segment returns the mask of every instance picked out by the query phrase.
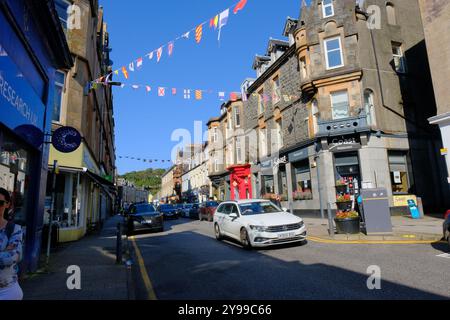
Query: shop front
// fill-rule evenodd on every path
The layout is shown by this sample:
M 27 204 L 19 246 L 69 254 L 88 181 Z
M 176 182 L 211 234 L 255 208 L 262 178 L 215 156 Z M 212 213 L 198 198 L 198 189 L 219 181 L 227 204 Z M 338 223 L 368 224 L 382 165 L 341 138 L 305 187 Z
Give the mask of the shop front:
M 52 85 L 56 68 L 71 68 L 72 61 L 59 20 L 54 10 L 47 1 L 3 0 L 0 6 L 0 186 L 11 192 L 13 200 L 13 213 L 15 222 L 23 226 L 25 232 L 23 261 L 21 267 L 22 272 L 37 270 L 41 246 L 41 239 L 45 197 L 45 186 L 47 175 L 48 144 L 44 142 L 45 134 L 50 133 L 50 121 L 54 94 Z
M 251 165 L 237 165 L 229 167 L 228 170 L 230 173 L 230 192 L 231 200 L 253 199 L 253 196 L 251 180 Z

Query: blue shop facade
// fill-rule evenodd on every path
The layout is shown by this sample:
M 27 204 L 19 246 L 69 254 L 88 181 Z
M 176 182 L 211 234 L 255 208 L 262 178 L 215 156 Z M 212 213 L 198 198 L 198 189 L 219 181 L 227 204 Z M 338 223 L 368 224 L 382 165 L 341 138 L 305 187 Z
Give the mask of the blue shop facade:
M 0 186 L 10 191 L 13 197 L 13 207 L 14 221 L 23 226 L 25 233 L 22 272 L 37 270 L 42 245 L 42 236 L 49 149 L 47 134 L 51 133 L 51 123 L 54 98 L 54 85 L 55 69 L 70 68 L 73 64 L 62 26 L 55 9 L 53 1 L 39 0 L 0 0 Z

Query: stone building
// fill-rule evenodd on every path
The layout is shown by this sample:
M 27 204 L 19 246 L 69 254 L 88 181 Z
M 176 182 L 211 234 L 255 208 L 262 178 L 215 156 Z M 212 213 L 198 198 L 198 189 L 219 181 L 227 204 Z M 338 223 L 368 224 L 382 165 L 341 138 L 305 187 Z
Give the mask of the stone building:
M 430 63 L 435 95 L 437 104 L 437 115 L 429 119 L 430 123 L 440 127 L 443 144 L 443 148 L 440 155 L 446 157 L 447 171 L 446 179 L 450 187 L 450 157 L 449 153 L 450 145 L 450 92 L 449 88 L 450 70 L 450 2 L 445 0 L 420 0 L 422 15 L 422 19 L 424 26 L 427 50 Z
M 209 158 L 208 167 L 209 178 L 211 181 L 211 197 L 218 200 L 222 200 L 241 198 L 252 198 L 251 185 L 248 178 L 249 172 L 249 167 L 247 161 L 245 131 L 244 106 L 241 97 L 237 97 L 236 101 L 228 101 L 221 106 L 221 113 L 220 117 L 212 118 L 207 122 L 208 132 Z
M 113 100 L 111 86 L 102 84 L 90 89 L 91 82 L 111 72 L 109 56 L 110 47 L 107 26 L 103 19 L 103 9 L 98 7 L 98 0 L 79 0 L 71 2 L 64 0 L 55 0 L 56 7 L 75 64 L 71 69 L 58 69 L 55 81 L 55 100 L 52 117 L 52 131 L 67 125 L 78 130 L 82 137 L 82 144 L 75 152 L 64 154 L 51 147 L 49 159 L 49 177 L 47 185 L 47 198 L 51 200 L 52 171 L 54 160 L 58 161 L 59 173 L 56 179 L 55 219 L 59 225 L 59 240 L 63 242 L 77 240 L 84 236 L 89 228 L 95 228 L 105 220 L 108 214 L 114 213 L 114 208 L 116 192 L 113 179 L 116 175 L 114 131 Z M 79 19 L 70 28 L 67 23 L 70 19 Z M 69 16 L 72 11 L 74 15 Z
M 387 189 L 392 213 L 406 213 L 406 200 L 421 197 L 426 210 L 434 210 L 445 205 L 446 199 L 450 199 L 440 176 L 444 168 L 443 162 L 435 155 L 439 145 L 439 134 L 426 120 L 436 112 L 424 43 L 424 37 L 419 8 L 417 0 L 397 0 L 386 3 L 380 0 L 365 1 L 361 8 L 352 0 L 313 0 L 308 6 L 302 5 L 299 20 L 287 19 L 284 32 L 290 41 L 270 40 L 266 55 L 256 57 L 253 66 L 259 78 L 246 90 L 249 98 L 244 106 L 247 134 L 257 137 L 258 144 L 248 141 L 248 160 L 252 167 L 252 180 L 255 197 L 267 197 L 280 196 L 284 203 L 298 212 L 318 212 L 330 203 L 335 210 L 337 197 L 347 195 L 353 200 L 352 209 L 362 187 L 383 187 Z M 367 9 L 373 9 L 376 4 L 380 28 L 369 27 L 370 18 Z
M 170 203 L 171 200 L 175 194 L 174 173 L 178 166 L 174 165 L 165 172 L 162 176 L 160 195 L 160 202 L 163 203 Z
M 204 144 L 195 146 L 192 153 L 185 163 L 184 170 L 181 178 L 182 180 L 182 194 L 181 201 L 185 203 L 194 203 L 207 201 L 210 197 L 211 189 L 211 183 L 208 176 L 208 171 L 209 151 L 208 144 L 206 141 Z

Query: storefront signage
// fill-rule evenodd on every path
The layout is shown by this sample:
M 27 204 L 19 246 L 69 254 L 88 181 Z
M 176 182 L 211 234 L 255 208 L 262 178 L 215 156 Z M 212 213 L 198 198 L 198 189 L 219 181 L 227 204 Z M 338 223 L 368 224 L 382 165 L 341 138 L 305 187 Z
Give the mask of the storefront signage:
M 297 162 L 308 158 L 309 157 L 309 153 L 307 148 L 293 152 L 289 154 L 289 162 Z
M 332 137 L 328 139 L 328 142 L 329 150 L 333 152 L 340 152 L 357 150 L 361 148 L 361 142 L 359 136 L 339 136 L 337 137 Z
M 289 162 L 288 161 L 287 156 L 284 156 L 284 157 L 277 159 L 274 161 L 273 168 L 275 170 L 279 169 L 278 168 L 281 164 L 285 164 Z
M 399 195 L 395 196 L 394 194 L 393 199 L 393 203 L 394 207 L 407 207 L 408 205 L 408 201 L 410 200 L 414 200 L 415 203 L 417 203 L 417 197 L 414 195 Z
M 269 160 L 268 160 L 261 162 L 261 168 L 271 168 L 272 166 L 273 160 L 271 159 Z
M 52 144 L 55 149 L 63 153 L 70 153 L 78 149 L 81 143 L 81 136 L 79 132 L 75 128 L 69 127 L 61 127 L 54 132 L 52 136 Z
M 36 127 L 39 132 L 43 131 L 45 107 L 41 100 L 37 95 L 24 76 L 11 59 L 6 51 L 2 48 L 0 43 L 0 121 L 12 130 L 14 130 L 25 125 Z M 29 133 L 23 138 L 30 142 L 36 146 L 35 141 L 29 141 Z M 19 130 L 18 135 L 24 130 Z
M 98 175 L 99 175 L 99 170 L 89 152 L 86 148 L 84 148 L 83 157 L 83 162 L 85 167 L 92 172 Z

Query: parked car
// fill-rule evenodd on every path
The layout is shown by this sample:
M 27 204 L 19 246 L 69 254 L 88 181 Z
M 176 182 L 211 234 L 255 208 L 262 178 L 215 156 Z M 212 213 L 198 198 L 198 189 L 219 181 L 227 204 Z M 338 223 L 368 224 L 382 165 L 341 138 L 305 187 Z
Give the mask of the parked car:
M 202 203 L 202 205 L 200 206 L 199 219 L 201 221 L 205 220 L 212 222 L 213 220 L 214 214 L 216 210 L 219 205 L 219 203 L 215 201 L 209 201 Z
M 165 219 L 178 219 L 177 210 L 177 209 L 174 205 L 170 204 L 163 204 L 159 206 L 158 211 L 162 213 L 163 214 Z
M 130 236 L 137 229 L 145 229 L 154 230 L 160 232 L 164 231 L 163 216 L 160 212 L 158 212 L 154 206 L 150 204 L 135 204 L 130 206 L 127 217 L 127 231 Z
M 189 218 L 192 219 L 197 219 L 199 218 L 200 208 L 200 204 L 196 203 L 195 203 L 189 211 Z
M 445 240 L 448 242 L 449 248 L 450 246 L 450 210 L 448 210 L 445 215 L 445 220 L 443 225 L 443 229 L 444 239 Z
M 296 242 L 301 242 L 305 243 L 307 234 L 305 225 L 302 219 L 288 212 L 286 212 L 268 200 L 241 200 L 237 201 L 228 201 L 223 203 L 218 207 L 214 216 L 214 223 L 215 235 L 218 240 L 228 237 L 240 241 L 244 248 L 249 249 L 252 247 L 263 247 L 272 245 Z
M 183 217 L 188 218 L 190 217 L 189 213 L 194 204 L 183 204 L 182 206 L 178 211 L 179 216 Z
M 185 204 L 175 204 L 174 206 L 176 210 L 176 215 L 177 213 L 178 217 L 182 217 L 183 216 L 182 212 L 184 205 Z

